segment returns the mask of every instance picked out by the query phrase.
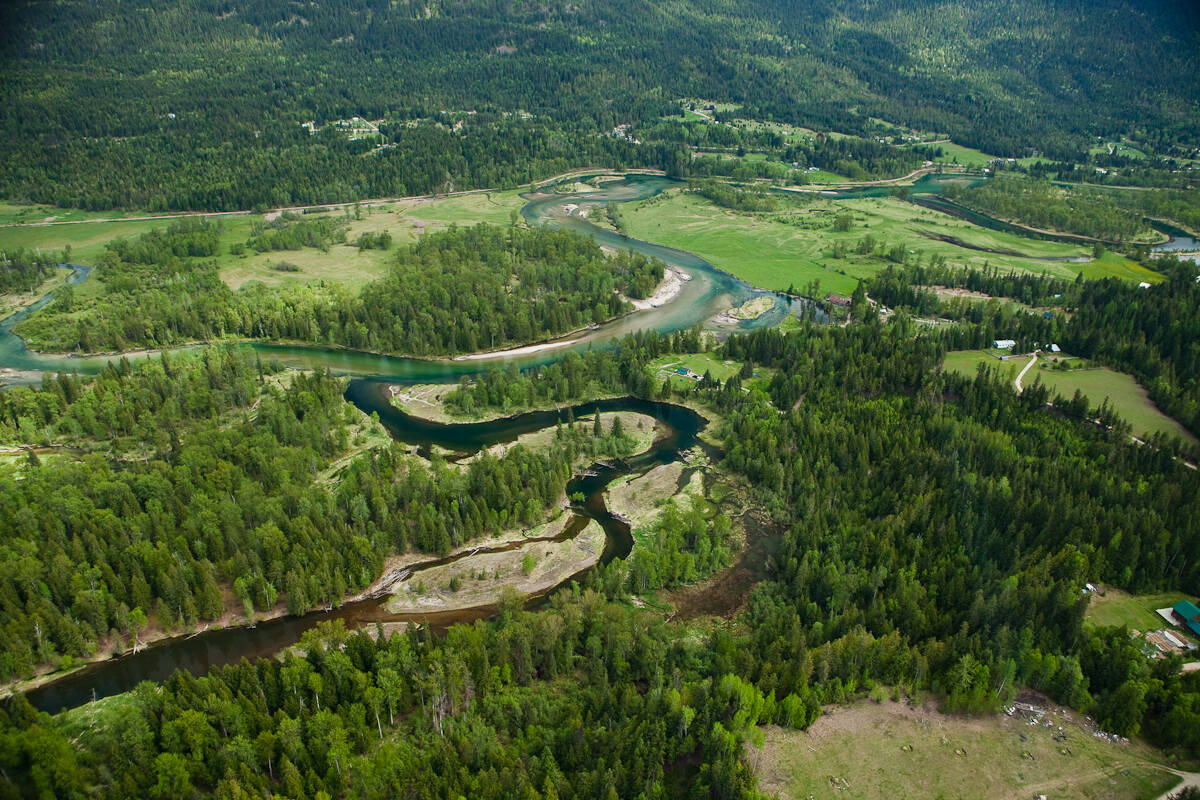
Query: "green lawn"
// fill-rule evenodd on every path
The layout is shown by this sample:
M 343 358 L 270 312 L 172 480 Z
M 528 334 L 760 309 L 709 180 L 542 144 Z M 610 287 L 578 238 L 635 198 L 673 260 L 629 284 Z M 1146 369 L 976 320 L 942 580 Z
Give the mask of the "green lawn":
M 707 353 L 684 355 L 667 355 L 654 360 L 648 365 L 657 380 L 671 379 L 673 385 L 679 388 L 696 385 L 693 380 L 681 375 L 675 374 L 674 370 L 681 367 L 687 368 L 700 375 L 707 372 L 717 379 L 723 381 L 738 373 L 742 366 L 742 362 L 723 360 Z M 763 367 L 756 367 L 754 376 L 742 383 L 746 386 L 757 385 L 765 386 L 774 374 L 773 370 Z
M 822 291 L 849 294 L 861 278 L 871 277 L 890 263 L 874 255 L 855 255 L 855 247 L 868 236 L 889 247 L 900 244 L 906 256 L 926 262 L 936 252 L 949 263 L 980 268 L 988 266 L 1072 279 L 1082 269 L 1086 277 L 1113 275 L 1130 280 L 1158 279 L 1157 273 L 1132 269 L 1123 258 L 1111 253 L 1099 261 L 1082 264 L 989 254 L 929 237 L 948 236 L 976 247 L 1013 251 L 1040 257 L 1073 257 L 1089 255 L 1090 250 L 1081 246 L 1034 240 L 986 229 L 894 198 L 878 198 L 831 201 L 808 195 L 785 201 L 785 207 L 774 213 L 750 215 L 721 208 L 696 195 L 680 192 L 650 203 L 629 204 L 623 211 L 631 236 L 697 253 L 719 267 L 756 286 L 777 290 L 792 285 L 800 289 L 816 278 Z M 848 210 L 854 218 L 849 232 L 835 232 L 832 225 L 836 213 Z M 834 258 L 835 246 L 840 243 L 846 250 L 845 258 Z
M 1054 393 L 1071 399 L 1076 389 L 1081 390 L 1093 407 L 1099 406 L 1106 398 L 1119 415 L 1130 423 L 1135 434 L 1142 438 L 1157 431 L 1180 436 L 1193 443 L 1195 439 L 1178 422 L 1158 410 L 1148 397 L 1146 390 L 1129 375 L 1101 367 L 1063 371 L 1048 369 L 1046 359 L 1040 358 L 1038 363 L 1027 372 L 1022 382 L 1025 387 L 1032 385 L 1037 378 Z M 1015 357 L 1001 362 L 994 351 L 953 351 L 946 354 L 944 368 L 973 378 L 980 362 L 996 369 L 1011 382 L 1028 362 L 1028 357 Z
M 945 369 L 959 373 L 967 377 L 974 377 L 981 363 L 997 371 L 1011 382 L 1029 360 L 1024 357 L 1011 357 L 1003 362 L 994 355 L 995 351 L 951 351 L 946 354 L 943 365 Z
M 1118 589 L 1107 589 L 1103 595 L 1092 595 L 1085 616 L 1085 623 L 1096 627 L 1123 626 L 1143 632 L 1167 628 L 1178 635 L 1182 629 L 1169 627 L 1155 611 L 1160 608 L 1173 606 L 1181 600 L 1188 600 L 1200 604 L 1200 599 L 1180 592 L 1140 595 L 1131 595 Z

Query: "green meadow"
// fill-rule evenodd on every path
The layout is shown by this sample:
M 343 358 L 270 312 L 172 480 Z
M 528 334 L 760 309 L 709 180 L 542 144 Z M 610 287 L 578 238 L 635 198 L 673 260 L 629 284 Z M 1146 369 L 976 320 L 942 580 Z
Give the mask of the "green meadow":
M 1107 588 L 1103 594 L 1093 594 L 1086 611 L 1084 623 L 1096 627 L 1124 626 L 1132 630 L 1138 630 L 1144 633 L 1149 630 L 1168 629 L 1180 634 L 1180 628 L 1170 628 L 1155 611 L 1160 608 L 1170 607 L 1182 600 L 1189 600 L 1200 604 L 1200 599 L 1181 592 L 1171 592 L 1141 595 L 1133 595 L 1117 589 Z
M 393 238 L 393 250 L 360 250 L 351 244 L 334 244 L 325 252 L 312 248 L 235 256 L 230 253 L 230 245 L 248 240 L 253 225 L 266 219 L 259 214 L 217 215 L 207 217 L 222 228 L 220 253 L 215 257 L 223 280 L 234 289 L 254 280 L 273 285 L 299 284 L 323 281 L 356 288 L 380 276 L 391 262 L 396 248 L 413 242 L 420 234 L 454 225 L 470 225 L 483 222 L 507 226 L 525 202 L 516 190 L 501 192 L 479 193 L 429 200 L 405 200 L 358 206 L 351 204 L 331 207 L 321 213 L 345 218 L 349 225 L 347 242 L 353 242 L 361 233 L 389 231 Z M 93 221 L 97 215 L 52 207 L 0 205 L 0 230 L 0 251 L 18 248 L 56 250 L 71 246 L 70 259 L 76 263 L 93 264 L 103 253 L 107 242 L 120 237 L 136 237 L 154 228 L 166 227 L 173 220 L 113 215 Z M 96 288 L 90 280 L 78 289 L 84 297 Z M 298 271 L 281 271 L 275 268 L 281 261 L 297 267 Z M 78 219 L 67 224 L 32 224 Z
M 819 279 L 821 291 L 851 293 L 860 278 L 867 278 L 886 268 L 890 262 L 874 254 L 858 255 L 854 249 L 868 237 L 887 250 L 899 244 L 905 257 L 927 262 L 935 253 L 954 265 L 981 268 L 985 266 L 1073 279 L 1081 270 L 1086 278 L 1115 276 L 1127 280 L 1158 280 L 1160 276 L 1115 253 L 1084 263 L 1038 260 L 1047 257 L 1090 257 L 1090 249 L 1081 246 L 1034 240 L 991 230 L 890 197 L 833 201 L 812 195 L 784 198 L 779 211 L 749 214 L 727 210 L 688 192 L 673 192 L 664 198 L 627 206 L 624 215 L 631 236 L 694 252 L 720 268 L 752 284 L 766 289 L 800 288 Z M 998 255 L 931 238 L 941 236 L 951 237 L 974 247 L 1018 252 L 1032 257 Z M 834 231 L 834 217 L 849 212 L 852 220 L 849 231 Z M 839 247 L 846 252 L 837 258 Z
M 1190 442 L 1195 442 L 1195 438 L 1175 420 L 1161 412 L 1149 398 L 1146 390 L 1130 375 L 1101 367 L 1073 370 L 1051 370 L 1043 359 L 1027 373 L 1022 384 L 1028 386 L 1037 378 L 1055 393 L 1070 399 L 1077 389 L 1087 396 L 1094 407 L 1107 398 L 1110 406 L 1132 425 L 1135 435 L 1142 437 L 1156 432 L 1179 436 Z
M 1111 407 L 1132 426 L 1135 435 L 1142 437 L 1158 432 L 1179 436 L 1192 443 L 1196 439 L 1174 419 L 1162 413 L 1149 398 L 1145 389 L 1130 375 L 1101 367 L 1070 370 L 1050 369 L 1047 360 L 1040 357 L 1038 363 L 1025 374 L 1021 385 L 1028 387 L 1038 380 L 1055 394 L 1070 399 L 1077 389 L 1087 396 L 1092 407 L 1099 406 L 1106 398 Z M 1017 356 L 1001 362 L 994 351 L 953 351 L 946 354 L 944 368 L 969 377 L 974 376 L 980 364 L 986 365 L 1011 381 L 1028 364 L 1028 357 Z

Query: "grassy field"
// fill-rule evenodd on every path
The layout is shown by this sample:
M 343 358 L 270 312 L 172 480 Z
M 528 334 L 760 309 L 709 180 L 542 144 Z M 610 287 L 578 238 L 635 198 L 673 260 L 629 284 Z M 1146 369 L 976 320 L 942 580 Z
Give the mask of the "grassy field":
M 1160 432 L 1179 436 L 1194 443 L 1194 437 L 1175 420 L 1159 411 L 1149 398 L 1146 390 L 1131 376 L 1102 367 L 1077 370 L 1060 371 L 1046 368 L 1045 360 L 1039 360 L 1039 364 L 1026 373 L 1023 385 L 1031 385 L 1036 377 L 1054 392 L 1068 398 L 1072 397 L 1077 389 L 1087 396 L 1093 406 L 1097 406 L 1107 397 L 1111 406 L 1133 426 L 1135 435 L 1140 436 Z
M 62 250 L 67 246 L 71 247 L 70 260 L 75 263 L 92 265 L 104 251 L 104 243 L 121 236 L 137 236 L 156 227 L 166 227 L 168 220 L 149 220 L 132 218 L 124 221 L 106 222 L 83 222 L 76 224 L 37 226 L 13 226 L 0 228 L 0 251 L 22 249 Z
M 1071 399 L 1077 388 L 1085 394 L 1093 407 L 1099 406 L 1107 397 L 1110 406 L 1132 425 L 1134 433 L 1140 437 L 1159 432 L 1180 436 L 1189 441 L 1195 441 L 1194 437 L 1176 421 L 1158 410 L 1148 396 L 1146 390 L 1129 375 L 1101 367 L 1063 371 L 1048 369 L 1046 359 L 1039 359 L 1038 363 L 1027 372 L 1022 382 L 1027 388 L 1037 379 L 1055 393 Z M 1011 381 L 1029 361 L 1025 356 L 1002 361 L 996 358 L 993 351 L 953 351 L 946 354 L 943 367 L 972 378 L 979 364 L 983 363 L 997 369 Z
M 986 166 L 996 157 L 976 149 L 950 142 L 939 142 L 928 146 L 942 149 L 944 156 L 934 159 L 936 162 L 966 166 Z
M 1144 632 L 1168 627 L 1162 618 L 1156 613 L 1156 609 L 1173 606 L 1181 600 L 1189 600 L 1200 604 L 1200 598 L 1178 592 L 1142 595 L 1131 595 L 1120 590 L 1109 588 L 1101 595 L 1093 595 L 1085 615 L 1085 623 L 1096 627 L 1123 626 Z M 1177 628 L 1171 628 L 1176 633 L 1186 633 Z
M 63 208 L 40 204 L 13 204 L 0 202 L 0 225 L 24 224 L 71 221 L 90 221 L 110 219 L 134 219 L 157 216 L 154 212 L 102 211 L 97 212 Z
M 723 382 L 740 371 L 742 362 L 721 360 L 707 353 L 684 355 L 675 354 L 660 357 L 650 362 L 648 366 L 659 381 L 670 379 L 677 389 L 695 385 L 695 381 L 675 372 L 678 367 L 686 368 L 699 375 L 704 375 L 706 371 L 714 378 Z M 743 386 L 761 385 L 765 387 L 774 375 L 774 370 L 758 366 L 750 379 L 743 381 Z
M 1082 269 L 1086 277 L 1118 276 L 1130 280 L 1158 279 L 1156 274 L 1132 266 L 1116 254 L 1085 264 L 1046 261 L 981 252 L 929 237 L 949 236 L 976 247 L 1013 251 L 1040 257 L 1085 257 L 1091 251 L 1080 246 L 1032 240 L 987 229 L 892 198 L 827 201 L 808 197 L 771 214 L 747 215 L 724 209 L 690 193 L 678 193 L 661 200 L 627 206 L 624 214 L 631 236 L 695 252 L 721 268 L 757 286 L 770 289 L 802 286 L 819 279 L 821 291 L 850 294 L 860 278 L 871 277 L 890 263 L 877 256 L 854 254 L 855 247 L 867 236 L 889 247 L 897 245 L 924 262 L 936 252 L 950 263 L 981 268 L 985 265 L 1071 279 Z M 833 216 L 847 210 L 854 218 L 849 232 L 833 231 Z M 838 244 L 847 250 L 844 258 L 833 257 Z
M 1129 800 L 1154 798 L 1180 781 L 1160 767 L 1156 751 L 1137 743 L 1118 745 L 1094 738 L 1084 729 L 1054 712 L 1055 725 L 1061 725 L 1069 738 L 1064 743 L 1053 741 L 1050 730 L 1002 715 L 979 718 L 942 715 L 932 705 L 910 706 L 904 703 L 863 701 L 853 706 L 833 708 L 806 732 L 767 727 L 765 747 L 760 756 L 753 748 L 747 757 L 756 767 L 762 791 L 785 800 L 832 798 L 851 800 L 907 798 L 958 798 L 962 799 L 1033 798 L 1042 793 L 1056 800 L 1071 798 Z
M 220 253 L 216 258 L 224 281 L 235 289 L 250 281 L 281 285 L 324 281 L 357 288 L 381 275 L 394 257 L 394 249 L 412 242 L 423 232 L 442 229 L 452 224 L 469 225 L 481 222 L 510 226 L 512 212 L 519 210 L 526 202 L 514 191 L 483 193 L 432 200 L 401 201 L 362 208 L 356 213 L 353 204 L 334 208 L 327 214 L 342 217 L 349 213 L 348 242 L 364 232 L 390 231 L 394 242 L 392 251 L 361 250 L 351 245 L 333 245 L 326 253 L 312 248 L 239 256 L 229 254 L 230 244 L 247 241 L 254 223 L 263 221 L 262 215 L 212 216 L 222 227 Z M 121 214 L 98 214 L 46 207 L 0 205 L 0 222 L 40 222 L 48 218 L 85 220 L 76 224 L 0 227 L 0 250 L 27 249 L 60 250 L 69 245 L 74 263 L 93 264 L 104 251 L 104 245 L 116 237 L 134 237 L 157 227 L 166 227 L 172 220 L 138 218 L 135 214 L 118 221 L 85 221 L 99 217 L 117 217 Z M 284 272 L 273 268 L 281 261 L 300 267 L 298 272 Z M 78 290 L 86 297 L 90 288 L 87 283 Z
M 987 351 L 952 351 L 947 353 L 943 363 L 945 369 L 956 372 L 967 377 L 975 377 L 979 364 L 983 364 L 997 371 L 1012 382 L 1029 359 L 1022 357 L 1011 357 L 1004 361 L 996 357 L 996 351 Z

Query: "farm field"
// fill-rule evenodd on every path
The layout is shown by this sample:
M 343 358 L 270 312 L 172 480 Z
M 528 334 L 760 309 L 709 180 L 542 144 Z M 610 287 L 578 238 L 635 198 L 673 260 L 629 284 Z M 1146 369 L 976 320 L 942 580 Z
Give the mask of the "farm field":
M 691 251 L 744 280 L 762 288 L 781 289 L 791 285 L 800 287 L 819 279 L 821 290 L 849 294 L 861 279 L 875 274 L 891 263 L 878 256 L 855 254 L 854 249 L 869 235 L 879 247 L 902 246 L 907 253 L 924 260 L 938 253 L 949 263 L 980 268 L 987 266 L 1072 279 L 1082 270 L 1086 278 L 1116 276 L 1129 280 L 1147 280 L 1158 276 L 1114 254 L 1084 264 L 1001 255 L 963 247 L 931 237 L 948 236 L 979 248 L 1012 251 L 1039 257 L 1085 257 L 1090 251 L 1080 246 L 1034 240 L 986 229 L 891 197 L 834 201 L 810 200 L 812 204 L 755 216 L 730 211 L 689 193 L 675 193 L 666 198 L 626 207 L 624 215 L 631 236 Z M 849 232 L 833 231 L 833 216 L 847 210 L 854 217 Z M 834 258 L 834 249 L 839 244 L 847 250 L 844 258 Z
M 946 354 L 943 364 L 944 369 L 956 372 L 967 377 L 974 377 L 980 363 L 996 370 L 1011 382 L 1026 364 L 1029 358 L 1018 356 L 1010 356 L 1002 362 L 997 356 L 997 351 L 991 351 L 976 350 L 974 351 L 951 351 Z
M 1065 742 L 1054 741 L 1051 729 L 1029 724 L 1019 716 L 964 717 L 940 714 L 930 702 L 916 706 L 890 701 L 861 701 L 853 706 L 830 709 L 805 732 L 768 726 L 763 752 L 751 748 L 748 757 L 759 777 L 760 786 L 768 795 L 787 800 L 814 798 L 945 798 L 975 799 L 1052 797 L 1056 800 L 1092 798 L 1115 800 L 1152 800 L 1181 780 L 1161 767 L 1153 751 L 1138 743 L 1116 744 L 1096 738 L 1075 721 L 1075 712 L 1062 717 L 1052 705 L 1048 713 L 1068 736 Z

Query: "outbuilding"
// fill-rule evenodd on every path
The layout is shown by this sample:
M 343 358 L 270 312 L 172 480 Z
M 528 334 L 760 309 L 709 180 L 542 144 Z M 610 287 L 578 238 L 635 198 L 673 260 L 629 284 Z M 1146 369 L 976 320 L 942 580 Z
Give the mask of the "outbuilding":
M 1183 599 L 1172 607 L 1172 613 L 1177 623 L 1186 628 L 1196 635 L 1200 636 L 1200 609 L 1193 603 Z

